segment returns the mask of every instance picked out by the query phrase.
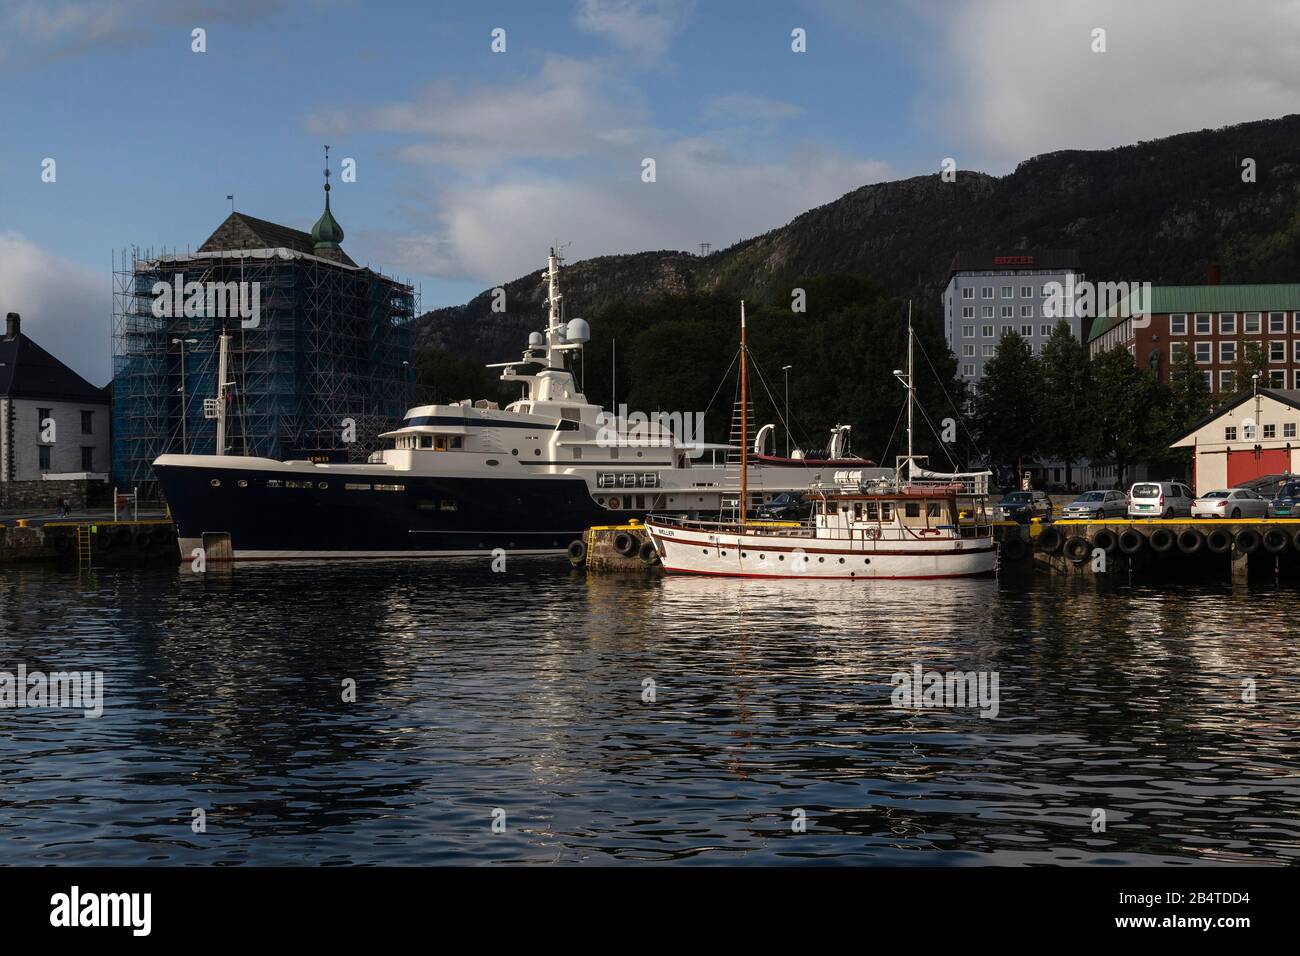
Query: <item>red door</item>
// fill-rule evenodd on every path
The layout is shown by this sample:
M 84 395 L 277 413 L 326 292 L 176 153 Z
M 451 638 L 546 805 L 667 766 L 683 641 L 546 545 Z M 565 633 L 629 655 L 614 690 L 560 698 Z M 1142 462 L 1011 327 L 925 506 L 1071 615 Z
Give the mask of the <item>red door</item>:
M 1228 451 L 1227 480 L 1229 485 L 1234 486 L 1246 481 L 1266 475 L 1287 473 L 1289 466 L 1289 452 L 1284 449 L 1240 450 L 1232 450 Z

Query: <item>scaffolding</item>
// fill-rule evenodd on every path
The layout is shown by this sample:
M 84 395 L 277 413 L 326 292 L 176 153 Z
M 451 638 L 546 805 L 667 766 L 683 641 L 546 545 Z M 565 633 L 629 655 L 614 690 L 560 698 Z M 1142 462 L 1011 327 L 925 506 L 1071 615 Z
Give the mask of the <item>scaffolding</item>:
M 223 329 L 230 335 L 225 453 L 272 458 L 361 462 L 379 447 L 378 435 L 399 420 L 414 401 L 413 321 L 419 310 L 414 287 L 382 274 L 287 248 L 162 254 L 133 247 L 114 256 L 112 476 L 119 485 L 141 488 L 142 497 L 158 497 L 151 463 L 163 453 L 217 454 L 215 423 L 204 416 L 204 400 L 217 396 L 217 354 Z M 256 324 L 206 308 L 186 310 L 176 301 L 172 316 L 155 315 L 156 288 L 175 287 L 178 276 L 183 287 L 191 283 L 256 284 L 260 305 Z

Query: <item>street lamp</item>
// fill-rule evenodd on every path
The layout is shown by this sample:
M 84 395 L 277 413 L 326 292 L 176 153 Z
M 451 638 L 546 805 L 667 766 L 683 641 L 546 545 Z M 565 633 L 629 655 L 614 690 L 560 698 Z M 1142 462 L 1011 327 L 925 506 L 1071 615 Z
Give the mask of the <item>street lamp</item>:
M 789 370 L 794 366 L 790 365 L 784 365 L 782 369 L 785 379 L 785 422 L 787 433 L 787 458 L 791 457 L 791 433 L 789 413 Z
M 171 344 L 180 344 L 180 380 L 182 435 L 182 454 L 187 454 L 187 398 L 185 390 L 185 344 L 197 344 L 198 340 L 194 338 L 172 338 Z

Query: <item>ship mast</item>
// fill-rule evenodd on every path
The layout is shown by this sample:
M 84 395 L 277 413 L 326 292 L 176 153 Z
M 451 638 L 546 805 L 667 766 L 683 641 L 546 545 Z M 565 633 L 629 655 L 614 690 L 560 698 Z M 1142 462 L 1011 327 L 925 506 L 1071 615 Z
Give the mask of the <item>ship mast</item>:
M 739 513 L 739 524 L 743 528 L 745 523 L 747 499 L 747 468 L 748 446 L 747 423 L 747 364 L 746 331 L 744 300 L 741 304 L 740 351 L 741 416 L 741 495 Z
M 908 391 L 908 410 L 907 437 L 908 445 L 907 450 L 909 470 L 909 478 L 912 472 L 913 450 L 914 383 L 913 350 L 912 304 L 909 299 L 908 314 L 907 385 Z

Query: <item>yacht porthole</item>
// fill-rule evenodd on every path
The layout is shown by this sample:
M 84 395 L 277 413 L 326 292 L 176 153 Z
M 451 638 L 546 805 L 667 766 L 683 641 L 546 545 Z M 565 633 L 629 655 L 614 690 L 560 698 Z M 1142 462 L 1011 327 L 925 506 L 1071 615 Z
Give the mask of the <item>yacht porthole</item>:
M 842 557 L 838 559 L 840 564 L 844 564 L 846 560 Z
M 220 487 L 221 481 L 215 478 L 210 480 L 210 485 L 215 488 L 216 487 Z
M 499 461 L 496 459 L 487 459 L 485 463 L 489 466 L 495 466 L 499 465 Z
M 541 449 L 537 447 L 534 451 L 535 456 L 540 456 L 541 454 Z
M 512 449 L 512 455 L 514 456 L 518 456 L 519 452 L 517 448 L 516 449 Z
M 761 559 L 759 560 L 765 560 L 765 554 L 760 554 L 759 558 Z
M 780 561 L 784 561 L 784 555 L 779 556 L 779 558 Z
M 819 563 L 824 563 L 825 558 L 823 557 L 819 557 Z
M 329 487 L 327 482 L 318 482 L 318 489 L 325 490 Z
M 248 484 L 247 480 L 240 479 L 237 484 L 241 488 L 247 488 Z
M 741 552 L 741 556 L 742 558 L 747 557 L 747 553 L 745 552 Z

